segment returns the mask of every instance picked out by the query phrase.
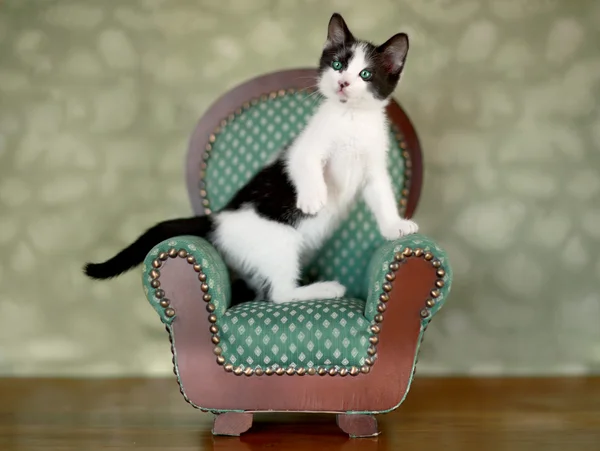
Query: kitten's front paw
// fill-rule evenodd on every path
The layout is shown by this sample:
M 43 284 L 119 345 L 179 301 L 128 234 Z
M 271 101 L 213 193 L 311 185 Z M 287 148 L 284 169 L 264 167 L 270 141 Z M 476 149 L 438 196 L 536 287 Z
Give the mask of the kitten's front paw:
M 400 224 L 399 225 L 399 229 L 401 236 L 404 236 L 417 233 L 419 229 L 418 225 L 413 221 L 409 220 L 402 220 Z
M 325 187 L 321 189 L 315 189 L 308 193 L 299 193 L 297 201 L 297 208 L 301 210 L 304 214 L 313 215 L 317 214 L 325 205 L 327 201 L 327 191 Z
M 395 240 L 403 236 L 413 234 L 418 232 L 419 228 L 417 224 L 413 221 L 404 219 L 400 219 L 392 225 L 388 226 L 381 230 L 382 235 L 388 240 Z

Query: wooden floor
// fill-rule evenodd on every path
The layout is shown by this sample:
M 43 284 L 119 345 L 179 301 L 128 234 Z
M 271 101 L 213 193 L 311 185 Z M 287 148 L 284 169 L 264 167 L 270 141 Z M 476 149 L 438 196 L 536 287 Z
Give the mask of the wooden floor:
M 382 435 L 374 439 L 349 439 L 340 432 L 332 415 L 265 414 L 256 416 L 253 428 L 240 438 L 214 437 L 210 433 L 212 416 L 193 409 L 181 397 L 174 379 L 160 380 L 104 380 L 0 379 L 0 450 L 133 450 L 274 450 L 279 451 L 390 450 L 495 451 L 544 450 L 575 451 L 600 450 L 600 379 L 429 379 L 421 377 L 416 379 L 405 403 L 394 413 L 378 416 Z

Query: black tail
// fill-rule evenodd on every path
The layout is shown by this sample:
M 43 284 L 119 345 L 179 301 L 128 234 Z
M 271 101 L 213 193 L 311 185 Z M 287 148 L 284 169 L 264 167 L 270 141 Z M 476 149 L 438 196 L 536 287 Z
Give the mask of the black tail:
M 156 245 L 165 240 L 176 236 L 185 235 L 192 235 L 202 237 L 206 237 L 212 229 L 212 221 L 210 217 L 206 216 L 170 220 L 159 223 L 149 229 L 134 242 L 129 246 L 110 259 L 103 263 L 87 263 L 84 268 L 85 274 L 91 278 L 96 279 L 109 279 L 117 276 L 129 270 L 142 263 L 148 252 Z

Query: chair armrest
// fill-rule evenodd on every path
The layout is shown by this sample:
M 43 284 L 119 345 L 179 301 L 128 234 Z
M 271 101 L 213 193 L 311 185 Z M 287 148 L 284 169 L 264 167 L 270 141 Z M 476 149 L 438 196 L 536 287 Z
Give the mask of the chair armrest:
M 143 286 L 148 300 L 159 315 L 162 322 L 169 326 L 177 315 L 177 309 L 175 305 L 187 302 L 211 302 L 207 305 L 217 317 L 224 314 L 231 301 L 230 283 L 228 271 L 222 259 L 214 247 L 202 238 L 191 236 L 178 236 L 162 242 L 157 245 L 147 254 L 143 266 Z M 169 274 L 175 271 L 187 271 L 194 273 L 194 277 L 179 277 L 175 274 Z M 178 259 L 185 263 L 173 264 Z
M 423 308 L 420 312 L 422 326 L 426 326 L 431 319 L 444 304 L 451 287 L 452 277 L 452 272 L 447 255 L 432 239 L 418 234 L 414 234 L 392 241 L 387 242 L 378 249 L 372 257 L 370 262 L 365 313 L 366 318 L 371 321 L 386 308 L 384 304 L 389 300 L 389 294 L 393 288 L 402 292 L 403 287 L 393 287 L 397 271 L 401 271 L 403 265 L 407 264 L 412 258 L 421 258 L 431 264 L 431 271 L 436 273 L 431 287 L 430 296 L 423 299 Z

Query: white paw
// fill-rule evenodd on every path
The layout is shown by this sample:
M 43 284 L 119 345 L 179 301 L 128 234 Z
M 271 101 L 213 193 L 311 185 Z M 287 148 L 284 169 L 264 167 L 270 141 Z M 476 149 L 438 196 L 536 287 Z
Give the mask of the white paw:
M 326 186 L 318 188 L 314 187 L 309 190 L 304 190 L 299 192 L 297 200 L 297 208 L 301 210 L 304 214 L 313 215 L 317 214 L 326 204 L 327 200 L 327 190 Z
M 331 299 L 340 298 L 344 296 L 346 289 L 343 285 L 336 281 L 328 281 L 324 282 L 318 282 L 310 286 L 314 289 L 313 295 L 315 299 Z
M 382 228 L 381 232 L 384 238 L 388 240 L 395 240 L 401 237 L 412 234 L 417 233 L 419 229 L 418 225 L 413 221 L 404 219 L 400 219 L 392 225 Z
M 399 230 L 402 237 L 403 236 L 417 233 L 419 229 L 418 225 L 413 221 L 409 220 L 402 220 L 402 221 L 399 226 Z

